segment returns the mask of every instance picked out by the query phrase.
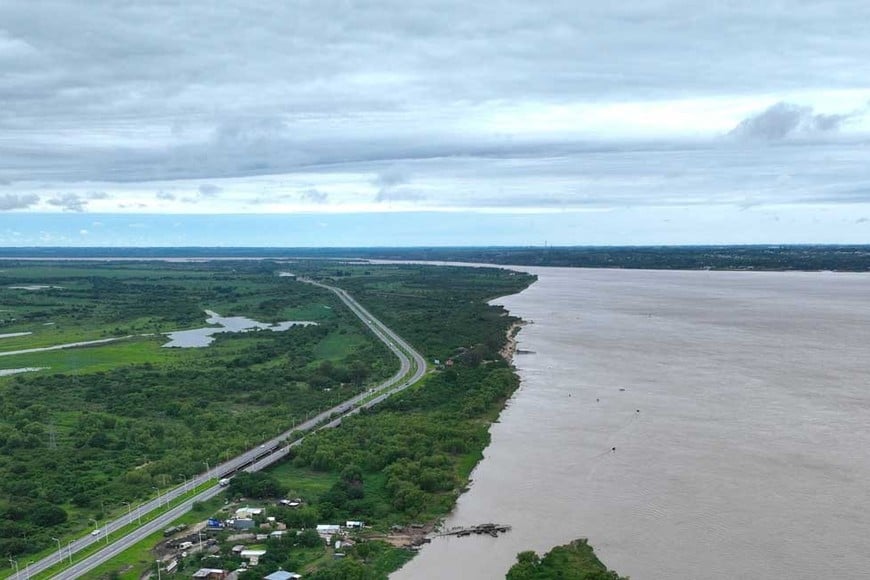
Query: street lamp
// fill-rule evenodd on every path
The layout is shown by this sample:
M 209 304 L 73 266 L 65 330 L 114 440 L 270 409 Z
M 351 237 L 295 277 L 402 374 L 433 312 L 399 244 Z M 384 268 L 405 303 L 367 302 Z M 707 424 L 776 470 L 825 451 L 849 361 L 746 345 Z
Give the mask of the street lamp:
M 156 560 L 157 569 L 158 575 L 158 580 L 161 580 L 161 573 L 160 564 L 160 560 Z
M 58 538 L 52 537 L 51 539 L 57 543 L 58 549 L 58 563 L 61 563 L 63 558 L 62 550 L 61 546 L 61 542 Z
M 130 502 L 125 501 L 121 503 L 127 506 L 128 510 L 128 518 L 130 521 L 131 524 L 133 519 L 131 514 L 132 508 L 132 504 L 131 506 Z
M 8 559 L 11 565 L 10 567 L 14 566 L 15 570 L 15 574 L 16 580 L 20 579 L 19 578 L 19 570 L 18 565 L 16 560 L 15 560 L 11 557 L 8 558 Z
M 206 474 L 206 480 L 210 479 L 209 475 L 210 469 L 210 467 L 208 461 L 204 461 L 204 463 L 206 467 L 206 471 L 205 476 Z
M 28 561 L 26 565 L 25 572 L 25 579 L 26 579 L 30 578 L 29 571 L 29 566 L 35 562 L 31 561 Z
M 97 530 L 99 529 L 99 523 L 96 519 L 92 518 L 89 518 L 89 522 L 90 521 L 94 522 L 94 529 Z
M 71 544 L 73 543 L 73 539 L 68 542 L 68 553 L 69 563 L 72 564 L 72 555 Z
M 162 499 L 161 497 L 161 493 L 159 487 L 152 486 L 152 490 L 153 489 L 157 491 L 158 499 L 158 507 L 160 507 Z

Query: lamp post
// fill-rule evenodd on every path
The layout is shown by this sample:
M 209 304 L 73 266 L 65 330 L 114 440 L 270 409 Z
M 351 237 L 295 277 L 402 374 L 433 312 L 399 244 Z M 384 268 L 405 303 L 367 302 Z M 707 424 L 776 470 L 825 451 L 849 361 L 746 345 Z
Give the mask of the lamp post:
M 153 489 L 157 491 L 158 498 L 158 507 L 160 507 L 162 502 L 161 493 L 159 487 L 152 486 L 152 490 Z
M 63 559 L 63 555 L 61 546 L 61 542 L 58 538 L 52 537 L 51 539 L 57 543 L 58 549 L 58 563 L 61 563 Z
M 71 544 L 73 543 L 73 539 L 68 542 L 68 555 L 69 563 L 72 564 L 72 555 Z
M 156 563 L 158 575 L 158 580 L 161 580 L 161 573 L 160 564 L 160 560 L 156 560 Z
M 132 516 L 131 512 L 132 510 L 132 506 L 130 502 L 125 501 L 121 503 L 127 506 L 128 510 L 128 518 L 130 521 L 131 524 L 133 519 Z
M 207 481 L 211 478 L 209 477 L 210 467 L 208 461 L 204 461 L 204 463 L 206 467 L 206 471 L 205 475 L 206 477 L 206 481 Z
M 90 521 L 94 522 L 94 530 L 98 530 L 99 528 L 99 523 L 96 519 L 92 518 L 89 518 L 89 522 Z
M 29 571 L 29 566 L 35 562 L 31 561 L 28 561 L 26 565 L 25 572 L 25 579 L 29 579 L 30 578 Z
M 11 557 L 8 558 L 11 568 L 14 564 L 15 572 L 15 576 L 16 580 L 20 579 L 19 578 L 19 570 L 18 565 L 16 560 L 15 560 Z

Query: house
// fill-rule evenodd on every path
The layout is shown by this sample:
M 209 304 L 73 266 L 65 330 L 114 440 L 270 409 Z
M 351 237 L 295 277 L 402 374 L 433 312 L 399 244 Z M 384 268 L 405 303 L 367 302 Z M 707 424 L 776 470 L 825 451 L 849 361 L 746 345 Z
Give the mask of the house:
M 288 572 L 281 570 L 275 572 L 264 577 L 264 580 L 298 580 L 302 578 L 302 575 L 292 572 Z
M 249 550 L 245 549 L 240 554 L 241 558 L 249 561 L 249 566 L 254 566 L 258 565 L 259 559 L 268 552 L 265 550 Z
M 245 507 L 237 510 L 236 509 L 235 516 L 238 519 L 250 519 L 254 517 L 262 515 L 264 511 L 263 508 L 257 508 Z
M 351 529 L 360 529 L 364 527 L 364 522 L 360 521 L 346 521 L 346 526 L 344 527 Z
M 238 545 L 234 545 L 231 550 L 232 553 L 236 555 L 241 554 L 242 551 L 246 549 L 245 545 L 240 544 Z
M 277 530 L 270 533 L 268 537 L 275 539 L 279 539 L 286 534 L 286 530 Z
M 246 518 L 240 518 L 238 519 L 230 520 L 230 527 L 238 530 L 247 529 L 252 529 L 257 526 L 254 520 Z
M 338 525 L 333 525 L 321 524 L 316 526 L 316 530 L 318 534 L 323 535 L 330 535 L 339 533 L 341 531 L 341 527 Z
M 201 568 L 192 575 L 192 578 L 199 580 L 226 580 L 228 573 L 227 571 L 221 569 L 205 568 Z

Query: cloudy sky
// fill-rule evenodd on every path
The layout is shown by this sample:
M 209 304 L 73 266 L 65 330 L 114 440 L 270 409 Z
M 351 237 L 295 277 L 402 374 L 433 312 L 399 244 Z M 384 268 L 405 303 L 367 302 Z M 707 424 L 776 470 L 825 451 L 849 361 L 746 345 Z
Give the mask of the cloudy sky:
M 781 0 L 708 3 L 686 0 L 508 2 L 340 1 L 125 1 L 3 0 L 0 4 L 0 245 L 387 245 L 870 242 L 870 6 L 858 0 Z

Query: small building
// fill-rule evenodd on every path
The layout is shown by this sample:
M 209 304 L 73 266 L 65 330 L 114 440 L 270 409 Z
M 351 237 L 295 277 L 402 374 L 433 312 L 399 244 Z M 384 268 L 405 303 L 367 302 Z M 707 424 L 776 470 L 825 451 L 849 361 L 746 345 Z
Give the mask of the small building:
M 250 566 L 255 566 L 259 564 L 259 559 L 268 552 L 265 550 L 249 550 L 245 549 L 240 554 L 241 558 L 248 560 Z
M 191 577 L 197 580 L 226 580 L 228 573 L 227 571 L 221 569 L 207 568 L 201 568 L 194 573 Z
M 253 519 L 245 518 L 238 518 L 230 521 L 230 527 L 231 527 L 237 530 L 243 530 L 252 529 L 256 527 L 256 523 Z
M 275 539 L 279 539 L 286 534 L 286 530 L 277 530 L 270 533 L 268 537 Z
M 242 551 L 246 549 L 245 545 L 238 544 L 240 545 L 234 545 L 231 550 L 232 553 L 236 555 L 241 554 Z
M 316 530 L 318 534 L 325 535 L 330 535 L 340 533 L 341 529 L 340 525 L 322 524 L 316 526 Z
M 245 507 L 243 508 L 239 508 L 235 513 L 235 517 L 238 519 L 250 519 L 256 516 L 261 516 L 264 512 L 263 508 L 257 508 Z
M 351 529 L 362 529 L 364 526 L 364 522 L 360 521 L 346 521 L 346 528 Z
M 271 574 L 264 576 L 264 580 L 298 580 L 302 578 L 302 576 L 294 572 L 288 572 L 280 570 Z

